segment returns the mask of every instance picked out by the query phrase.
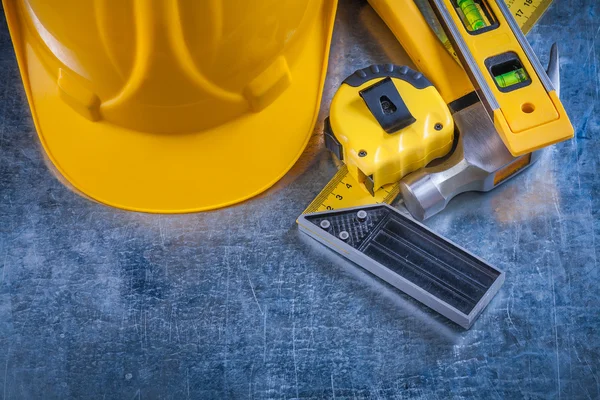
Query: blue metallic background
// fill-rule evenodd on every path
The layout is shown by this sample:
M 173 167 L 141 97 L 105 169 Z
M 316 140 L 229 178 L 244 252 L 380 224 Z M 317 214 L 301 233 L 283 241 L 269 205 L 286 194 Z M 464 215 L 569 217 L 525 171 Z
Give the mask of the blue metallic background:
M 528 37 L 544 65 L 552 42 L 559 42 L 562 60 L 562 98 L 576 130 L 576 138 L 548 149 L 538 164 L 492 193 L 460 195 L 443 213 L 426 222 L 428 226 L 507 272 L 506 283 L 470 331 L 465 331 L 298 233 L 294 220 L 337 170 L 319 136 L 333 91 L 346 75 L 373 62 L 407 63 L 404 53 L 364 0 L 342 0 L 338 14 L 320 122 L 307 151 L 291 173 L 267 193 L 240 205 L 215 212 L 176 216 L 145 215 L 112 209 L 82 198 L 62 185 L 46 166 L 28 108 L 5 21 L 0 23 L 0 399 L 84 398 L 89 399 L 282 398 L 518 398 L 600 398 L 600 276 L 597 257 L 600 250 L 600 3 L 596 0 L 557 0 Z

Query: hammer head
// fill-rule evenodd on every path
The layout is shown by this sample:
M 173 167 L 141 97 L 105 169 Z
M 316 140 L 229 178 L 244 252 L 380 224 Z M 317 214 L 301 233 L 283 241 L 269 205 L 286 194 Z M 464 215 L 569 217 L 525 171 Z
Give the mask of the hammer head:
M 458 133 L 458 140 L 452 154 L 440 162 L 422 169 L 405 177 L 400 183 L 401 192 L 405 205 L 414 217 L 420 220 L 424 220 L 443 210 L 451 199 L 461 193 L 469 191 L 489 191 L 520 172 L 533 163 L 539 157 L 539 151 L 517 157 L 512 156 L 498 135 L 481 102 L 478 102 L 455 113 L 454 118 Z
M 469 191 L 489 191 L 532 165 L 540 156 L 543 149 L 517 157 L 513 157 L 500 138 L 482 103 L 478 101 L 455 112 L 453 116 L 455 121 L 457 141 L 453 150 L 449 156 L 407 176 L 399 182 L 405 206 L 414 217 L 420 220 L 426 219 L 443 210 L 451 199 L 457 195 Z M 550 58 L 547 73 L 557 93 L 560 92 L 559 57 L 557 46 L 553 44 L 550 53 Z

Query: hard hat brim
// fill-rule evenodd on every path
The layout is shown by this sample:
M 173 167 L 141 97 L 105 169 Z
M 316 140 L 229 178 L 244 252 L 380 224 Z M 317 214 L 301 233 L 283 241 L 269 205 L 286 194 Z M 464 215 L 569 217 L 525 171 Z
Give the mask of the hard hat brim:
M 234 204 L 250 198 L 270 188 L 291 169 L 304 150 L 312 133 L 319 109 L 337 0 L 323 1 L 320 13 L 305 42 L 302 55 L 290 66 L 291 84 L 273 103 L 258 113 L 250 113 L 215 128 L 196 133 L 174 134 L 152 134 L 127 129 L 102 121 L 93 122 L 83 117 L 58 97 L 56 77 L 49 73 L 30 44 L 27 30 L 21 28 L 12 2 L 3 2 L 10 32 L 33 118 L 39 137 L 48 157 L 63 177 L 76 189 L 85 195 L 104 204 L 128 210 L 157 213 L 180 213 L 210 210 Z

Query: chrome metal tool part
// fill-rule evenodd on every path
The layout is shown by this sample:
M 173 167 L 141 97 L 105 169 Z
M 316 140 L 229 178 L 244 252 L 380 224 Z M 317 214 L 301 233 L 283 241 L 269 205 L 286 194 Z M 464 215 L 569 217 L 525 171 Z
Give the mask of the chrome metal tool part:
M 453 153 L 442 162 L 431 167 L 427 167 L 408 175 L 400 181 L 400 189 L 406 207 L 415 218 L 422 220 L 429 218 L 444 209 L 450 200 L 459 194 L 469 191 L 489 191 L 534 163 L 542 153 L 543 149 L 514 158 L 504 144 L 487 114 L 482 103 L 478 101 L 473 104 L 456 112 L 453 117 L 459 133 L 458 142 Z M 558 93 L 560 89 L 559 64 L 559 56 L 556 43 L 551 48 L 549 65 L 547 71 L 548 77 Z
M 548 66 L 546 72 L 558 96 L 560 96 L 560 61 L 558 48 L 557 43 L 553 43 L 551 47 Z
M 396 209 L 386 204 L 379 204 L 339 210 L 301 215 L 298 220 L 300 230 L 439 313 L 463 327 L 468 329 L 497 292 L 504 281 L 504 273 L 451 242 L 441 237 L 423 225 L 403 215 Z

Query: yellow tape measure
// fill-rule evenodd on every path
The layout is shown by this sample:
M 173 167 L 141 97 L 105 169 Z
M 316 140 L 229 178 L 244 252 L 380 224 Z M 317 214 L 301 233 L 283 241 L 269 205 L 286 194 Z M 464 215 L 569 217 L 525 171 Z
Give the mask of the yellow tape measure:
M 342 165 L 336 174 L 304 211 L 303 214 L 380 203 L 392 203 L 400 193 L 399 183 L 389 184 L 376 191 L 373 197 L 357 183 L 349 174 L 346 165 Z M 528 32 L 541 17 L 551 4 L 553 0 L 504 0 L 524 33 Z M 447 50 L 456 57 L 454 50 L 430 7 L 428 0 L 414 0 Z M 426 11 L 428 6 L 431 12 Z

